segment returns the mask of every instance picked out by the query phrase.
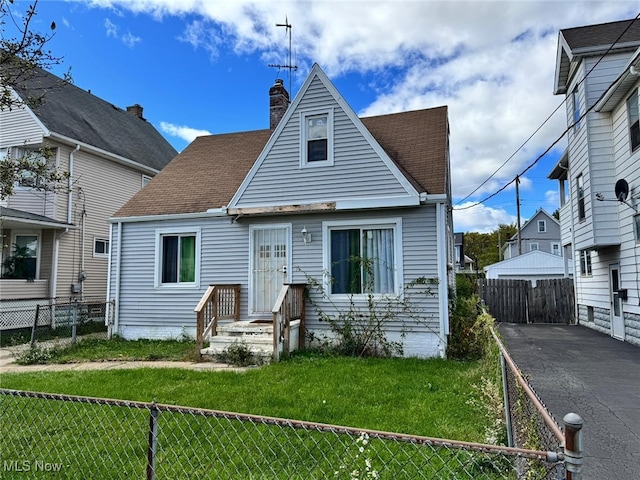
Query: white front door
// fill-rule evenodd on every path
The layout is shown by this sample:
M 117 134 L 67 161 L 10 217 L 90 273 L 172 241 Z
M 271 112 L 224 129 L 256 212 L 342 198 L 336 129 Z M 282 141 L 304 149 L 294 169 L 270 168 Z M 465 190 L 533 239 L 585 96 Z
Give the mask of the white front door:
M 252 314 L 270 314 L 283 284 L 289 282 L 290 274 L 290 260 L 289 255 L 290 247 L 291 229 L 289 225 L 263 225 L 250 227 L 251 241 L 251 283 L 250 298 Z
M 613 337 L 624 341 L 625 336 L 622 306 L 622 301 L 618 291 L 620 286 L 619 271 L 619 264 L 609 264 L 610 289 L 611 303 L 611 333 Z

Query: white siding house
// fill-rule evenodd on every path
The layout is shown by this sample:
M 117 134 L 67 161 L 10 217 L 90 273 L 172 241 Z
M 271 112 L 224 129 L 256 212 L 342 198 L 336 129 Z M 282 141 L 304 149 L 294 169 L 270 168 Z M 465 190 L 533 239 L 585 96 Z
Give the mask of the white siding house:
M 567 95 L 568 149 L 548 177 L 559 181 L 561 202 L 560 217 L 563 247 L 573 250 L 578 322 L 622 340 L 640 345 L 640 277 L 639 273 L 640 209 L 638 200 L 640 196 L 640 132 L 638 125 L 638 90 L 640 86 L 640 22 L 631 20 L 560 30 L 554 93 Z
M 195 308 L 209 285 L 240 285 L 240 319 L 268 319 L 282 285 L 306 283 L 312 278 L 325 288 L 330 298 L 324 299 L 315 288 L 308 289 L 311 299 L 325 311 L 341 309 L 352 301 L 365 306 L 367 292 L 401 298 L 406 284 L 421 277 L 433 280 L 432 294 L 416 297 L 421 319 L 394 318 L 385 326 L 388 339 L 403 341 L 405 356 L 444 356 L 447 343 L 450 288 L 453 283 L 453 238 L 451 216 L 447 107 L 443 107 L 360 119 L 316 64 L 291 104 L 280 80 L 270 89 L 272 129 L 199 137 L 111 218 L 111 263 L 109 297 L 116 301 L 114 332 L 126 338 L 165 338 L 196 334 Z M 365 288 L 363 277 L 353 274 L 349 260 L 354 255 L 372 260 L 371 282 Z M 328 330 L 312 308 L 307 308 L 306 333 Z M 185 256 L 167 254 L 171 251 L 190 252 Z

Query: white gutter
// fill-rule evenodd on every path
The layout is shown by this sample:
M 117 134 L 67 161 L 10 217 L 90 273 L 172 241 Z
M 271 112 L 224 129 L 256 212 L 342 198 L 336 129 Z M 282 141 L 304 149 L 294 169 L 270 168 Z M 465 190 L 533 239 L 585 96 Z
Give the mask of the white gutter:
M 443 359 L 446 355 L 446 342 L 443 337 L 449 334 L 449 321 L 448 286 L 447 263 L 448 256 L 447 239 L 446 209 L 447 207 L 446 203 L 438 203 L 436 206 L 437 247 L 437 265 L 439 282 L 438 283 L 439 304 L 440 316 L 439 314 L 440 324 L 440 339 L 438 343 L 439 354 Z
M 224 217 L 228 216 L 226 209 L 210 209 L 206 212 L 176 214 L 152 215 L 141 216 L 121 217 L 113 217 L 107 220 L 110 223 L 125 223 L 153 221 L 181 220 L 202 218 L 219 217 Z
M 159 170 L 140 163 L 135 161 L 107 151 L 97 147 L 84 143 L 54 132 L 51 132 L 49 137 L 70 145 L 76 145 L 78 150 L 82 145 L 83 150 L 90 151 L 108 159 L 114 160 L 119 163 L 134 167 L 139 170 L 155 175 Z

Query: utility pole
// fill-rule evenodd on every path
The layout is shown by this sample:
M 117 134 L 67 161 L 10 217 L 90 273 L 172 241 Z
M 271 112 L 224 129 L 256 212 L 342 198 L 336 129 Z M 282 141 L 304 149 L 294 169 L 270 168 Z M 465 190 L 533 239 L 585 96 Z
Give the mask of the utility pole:
M 522 255 L 522 248 L 521 227 L 520 204 L 519 185 L 520 181 L 517 175 L 515 179 L 516 185 L 516 193 L 517 215 L 517 220 L 518 242 L 518 255 Z

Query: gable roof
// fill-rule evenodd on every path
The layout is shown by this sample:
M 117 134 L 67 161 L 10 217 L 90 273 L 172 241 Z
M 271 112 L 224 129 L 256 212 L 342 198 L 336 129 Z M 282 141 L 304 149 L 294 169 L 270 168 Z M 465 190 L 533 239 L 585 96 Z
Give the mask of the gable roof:
M 116 213 L 114 217 L 129 217 L 199 213 L 227 206 L 272 135 L 270 129 L 244 132 L 198 137 L 147 185 L 135 195 Z M 445 194 L 447 178 L 448 132 L 447 106 L 436 108 L 362 118 L 362 122 L 417 191 L 433 194 Z
M 546 220 L 547 219 L 553 222 L 559 226 L 560 224 L 556 218 L 546 212 L 543 208 L 539 208 L 530 219 L 527 220 L 521 227 L 521 232 L 525 230 L 528 226 L 540 216 L 544 216 Z M 509 239 L 509 242 L 517 240 L 518 236 L 518 231 Z
M 45 136 L 54 133 L 75 142 L 80 142 L 133 161 L 159 171 L 178 153 L 159 132 L 146 120 L 119 108 L 86 91 L 81 89 L 42 69 L 36 69 L 35 74 L 26 80 L 23 89 L 16 88 L 16 92 L 23 97 L 30 91 L 44 92 L 44 100 L 42 104 L 31 108 L 32 112 L 49 132 Z
M 571 65 L 580 62 L 583 56 L 603 54 L 611 48 L 610 52 L 629 50 L 634 50 L 640 47 L 640 20 L 631 19 L 620 21 L 562 29 L 559 33 L 556 63 L 554 94 L 561 94 L 566 93 L 566 89 L 571 73 Z

